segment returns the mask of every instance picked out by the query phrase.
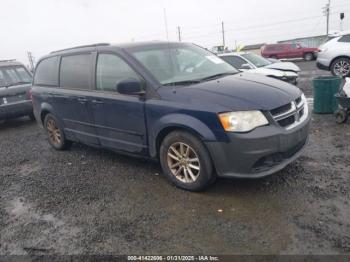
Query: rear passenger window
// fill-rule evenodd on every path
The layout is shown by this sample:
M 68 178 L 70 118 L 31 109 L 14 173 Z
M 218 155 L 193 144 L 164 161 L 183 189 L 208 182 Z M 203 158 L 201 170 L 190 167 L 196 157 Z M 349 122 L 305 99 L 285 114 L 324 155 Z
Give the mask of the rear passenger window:
M 58 76 L 59 60 L 59 56 L 54 56 L 56 57 L 52 57 L 42 60 L 38 65 L 35 72 L 34 83 L 34 85 L 58 86 Z
M 139 79 L 137 74 L 126 62 L 119 57 L 115 55 L 109 54 L 99 54 L 97 62 L 96 79 L 96 89 L 104 91 L 112 91 L 116 92 L 116 88 L 119 82 L 129 79 Z
M 78 89 L 91 89 L 91 78 L 92 74 L 91 70 L 92 54 L 80 54 L 78 55 L 65 56 L 61 58 L 60 75 L 60 86 L 62 87 Z
M 341 37 L 338 41 L 339 42 L 343 42 L 350 43 L 350 35 L 345 35 Z
M 221 56 L 223 57 L 219 57 L 222 59 L 233 66 L 238 69 L 242 69 L 242 65 L 247 63 L 246 61 L 239 57 L 233 56 Z

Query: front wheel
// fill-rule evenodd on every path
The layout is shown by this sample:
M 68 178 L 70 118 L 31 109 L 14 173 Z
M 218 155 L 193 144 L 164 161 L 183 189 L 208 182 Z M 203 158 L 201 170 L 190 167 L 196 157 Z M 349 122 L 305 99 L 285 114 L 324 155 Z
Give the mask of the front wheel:
M 350 76 L 350 59 L 346 58 L 337 58 L 331 65 L 331 70 L 332 74 L 337 76 L 346 77 Z
M 58 120 L 55 116 L 51 114 L 47 114 L 45 117 L 44 122 L 44 127 L 47 133 L 49 142 L 51 146 L 57 150 L 63 150 L 67 149 L 71 146 L 72 142 L 66 139 L 63 129 Z
M 160 162 L 164 173 L 171 182 L 180 188 L 191 191 L 199 191 L 203 190 L 215 181 L 215 175 L 213 172 L 213 167 L 211 159 L 207 150 L 201 141 L 191 134 L 181 131 L 174 131 L 165 137 L 160 148 Z

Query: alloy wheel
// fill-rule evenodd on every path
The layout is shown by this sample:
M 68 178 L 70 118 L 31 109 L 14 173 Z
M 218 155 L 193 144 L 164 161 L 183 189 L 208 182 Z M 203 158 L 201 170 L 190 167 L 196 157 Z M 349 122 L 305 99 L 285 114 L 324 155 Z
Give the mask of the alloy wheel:
M 192 183 L 196 181 L 199 176 L 200 172 L 200 162 L 199 158 L 197 154 L 193 148 L 187 144 L 182 142 L 176 142 L 169 147 L 167 154 L 167 160 L 168 166 L 173 176 L 180 181 L 184 183 Z
M 53 144 L 59 145 L 61 142 L 61 133 L 56 123 L 53 119 L 49 119 L 46 126 L 49 136 L 49 137 Z
M 343 60 L 339 60 L 334 66 L 334 71 L 336 75 L 341 76 L 345 76 L 349 75 L 350 71 L 350 66 L 349 62 Z

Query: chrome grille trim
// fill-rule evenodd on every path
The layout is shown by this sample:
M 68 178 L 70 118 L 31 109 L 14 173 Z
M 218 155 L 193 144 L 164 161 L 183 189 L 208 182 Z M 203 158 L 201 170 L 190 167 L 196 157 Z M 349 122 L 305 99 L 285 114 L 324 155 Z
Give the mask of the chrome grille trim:
M 308 105 L 306 99 L 304 95 L 302 95 L 302 96 L 298 98 L 290 103 L 290 108 L 288 111 L 274 115 L 270 112 L 273 118 L 278 125 L 287 130 L 290 130 L 304 122 L 307 119 L 308 115 Z M 289 122 L 293 121 L 293 123 L 284 126 L 281 124 L 286 122 L 290 121 Z M 294 121 L 290 118 L 293 117 Z

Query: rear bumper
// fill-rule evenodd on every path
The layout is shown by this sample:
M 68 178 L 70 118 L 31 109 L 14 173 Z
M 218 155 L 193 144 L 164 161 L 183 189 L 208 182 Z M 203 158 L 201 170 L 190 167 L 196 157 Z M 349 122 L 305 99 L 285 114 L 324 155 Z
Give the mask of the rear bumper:
M 1 104 L 0 107 L 0 119 L 4 119 L 11 118 L 19 117 L 31 114 L 33 111 L 32 103 L 31 100 L 22 100 L 24 101 L 13 102 L 15 103 Z
M 309 125 L 310 117 L 301 124 L 292 130 L 287 131 L 277 126 L 271 126 L 261 127 L 247 134 L 229 134 L 230 142 L 207 142 L 206 145 L 210 153 L 214 163 L 218 176 L 222 177 L 243 178 L 257 178 L 267 176 L 276 172 L 282 169 L 299 157 L 308 141 Z

